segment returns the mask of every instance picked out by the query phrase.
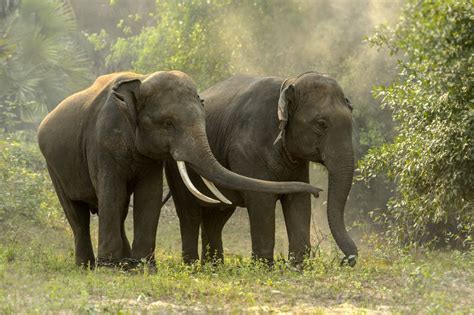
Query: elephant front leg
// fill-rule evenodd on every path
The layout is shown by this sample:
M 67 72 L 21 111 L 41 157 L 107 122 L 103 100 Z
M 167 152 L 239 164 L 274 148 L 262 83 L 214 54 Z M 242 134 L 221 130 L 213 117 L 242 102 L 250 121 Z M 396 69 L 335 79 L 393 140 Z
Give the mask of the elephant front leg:
M 185 186 L 179 174 L 177 167 L 176 162 L 172 161 L 167 161 L 165 164 L 166 175 L 168 184 L 172 193 L 174 204 L 179 220 L 182 245 L 182 257 L 185 264 L 192 264 L 199 260 L 198 249 L 199 230 L 202 219 L 202 208 L 198 203 L 194 197 Z
M 309 194 L 302 193 L 298 194 L 292 194 L 284 195 L 282 199 L 281 199 L 289 243 L 289 260 L 297 265 L 301 265 L 305 257 L 309 252 L 311 247 L 310 240 L 311 208 L 311 197 Z
M 98 183 L 99 215 L 99 224 L 98 257 L 97 261 L 98 265 L 117 265 L 130 254 L 130 246 L 125 234 L 123 225 L 128 211 L 129 197 L 126 187 L 126 181 L 118 176 L 117 173 L 103 168 L 99 176 Z
M 145 177 L 139 180 L 135 187 L 134 194 L 134 206 L 133 210 L 134 232 L 134 238 L 132 246 L 132 257 L 137 260 L 145 260 L 153 265 L 155 264 L 154 257 L 156 239 L 157 227 L 161 210 L 162 194 L 163 190 L 162 179 L 162 164 L 160 166 L 150 169 Z
M 251 192 L 245 194 L 245 202 L 249 213 L 251 237 L 252 243 L 252 258 L 256 260 L 263 260 L 270 265 L 273 265 L 274 259 L 273 257 L 275 244 L 275 206 L 277 199 L 277 195 L 262 193 L 249 193 Z

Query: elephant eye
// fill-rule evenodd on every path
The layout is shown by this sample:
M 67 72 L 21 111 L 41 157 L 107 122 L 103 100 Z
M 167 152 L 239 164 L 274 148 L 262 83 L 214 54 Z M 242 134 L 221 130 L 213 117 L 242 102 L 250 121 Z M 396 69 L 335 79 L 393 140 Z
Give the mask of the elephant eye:
M 318 119 L 317 122 L 318 126 L 323 130 L 326 130 L 328 127 L 328 123 L 323 119 Z
M 317 119 L 317 120 L 313 122 L 313 126 L 310 128 L 314 131 L 313 132 L 320 136 L 324 134 L 325 134 L 326 131 L 328 127 L 328 124 L 326 120 L 322 119 Z
M 171 127 L 173 126 L 173 122 L 172 120 L 168 118 L 169 119 L 166 119 L 164 123 L 166 127 Z

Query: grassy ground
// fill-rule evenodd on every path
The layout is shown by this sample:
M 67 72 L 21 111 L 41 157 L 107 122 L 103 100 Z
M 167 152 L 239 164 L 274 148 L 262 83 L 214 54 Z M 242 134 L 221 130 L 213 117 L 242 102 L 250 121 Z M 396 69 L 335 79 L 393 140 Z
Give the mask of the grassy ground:
M 181 265 L 179 255 L 179 238 L 176 219 L 170 207 L 165 212 L 160 223 L 158 262 L 157 274 L 141 273 L 127 273 L 116 270 L 102 269 L 91 271 L 78 270 L 74 265 L 71 234 L 67 228 L 56 227 L 48 229 L 35 227 L 21 222 L 10 222 L 11 230 L 3 230 L 0 248 L 0 313 L 37 313 L 54 312 L 106 313 L 165 312 L 187 313 L 254 312 L 353 313 L 469 313 L 474 309 L 474 254 L 455 252 L 406 252 L 389 248 L 375 238 L 360 239 L 361 258 L 356 268 L 338 267 L 338 253 L 331 250 L 332 246 L 325 246 L 310 259 L 304 272 L 296 271 L 279 262 L 273 271 L 261 266 L 251 264 L 247 258 L 249 242 L 246 231 L 248 227 L 245 213 L 242 209 L 232 219 L 226 230 L 225 241 L 229 248 L 226 264 L 217 268 L 196 266 L 190 267 Z M 277 245 L 279 251 L 285 250 L 284 237 L 280 237 Z M 280 234 L 284 232 L 280 214 L 278 221 Z M 243 237 L 235 237 L 238 230 Z

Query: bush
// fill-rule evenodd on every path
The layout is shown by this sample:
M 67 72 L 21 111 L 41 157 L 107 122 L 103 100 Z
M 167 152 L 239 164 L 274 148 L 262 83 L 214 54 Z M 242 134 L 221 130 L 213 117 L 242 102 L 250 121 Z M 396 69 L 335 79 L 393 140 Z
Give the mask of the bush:
M 5 19 L 0 19 L 0 105 L 0 113 L 4 113 L 7 106 L 14 110 L 15 115 L 23 121 L 36 124 L 66 96 L 85 87 L 90 80 L 91 68 L 90 63 L 79 44 L 80 34 L 77 29 L 73 12 L 68 4 L 64 1 L 23 0 L 18 12 Z
M 388 48 L 397 57 L 400 71 L 397 79 L 389 86 L 375 88 L 374 95 L 382 100 L 382 106 L 392 109 L 397 135 L 393 141 L 371 150 L 359 164 L 363 177 L 369 181 L 379 175 L 383 175 L 396 182 L 395 197 L 391 198 L 386 212 L 375 211 L 374 215 L 386 224 L 391 239 L 404 243 L 420 243 L 440 246 L 451 245 L 468 247 L 472 245 L 474 228 L 474 152 L 472 144 L 474 133 L 474 98 L 472 92 L 473 72 L 473 49 L 474 33 L 473 4 L 467 1 L 408 1 L 398 25 L 393 29 L 381 29 L 370 39 L 376 46 Z
M 64 226 L 64 216 L 53 188 L 48 174 L 45 167 L 43 158 L 37 147 L 36 141 L 32 141 L 33 134 L 25 134 L 7 135 L 0 132 L 0 181 L 1 185 L 0 204 L 0 220 L 1 232 L 0 237 L 6 232 L 13 231 L 17 231 L 18 226 L 31 227 L 32 225 L 40 227 L 60 227 Z M 29 223 L 25 225 L 25 220 Z

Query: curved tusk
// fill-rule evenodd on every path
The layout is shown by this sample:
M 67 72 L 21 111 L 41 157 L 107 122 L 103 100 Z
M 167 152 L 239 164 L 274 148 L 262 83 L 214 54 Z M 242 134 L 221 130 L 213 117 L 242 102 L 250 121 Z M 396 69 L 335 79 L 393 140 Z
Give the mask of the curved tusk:
M 212 182 L 208 180 L 201 176 L 200 176 L 203 181 L 205 184 L 214 195 L 223 203 L 231 205 L 233 203 L 227 199 L 217 188 Z
M 212 198 L 208 197 L 197 190 L 197 189 L 193 184 L 190 179 L 184 161 L 177 161 L 177 164 L 180 175 L 184 183 L 188 189 L 194 196 L 203 201 L 210 203 L 219 203 L 219 201 Z

